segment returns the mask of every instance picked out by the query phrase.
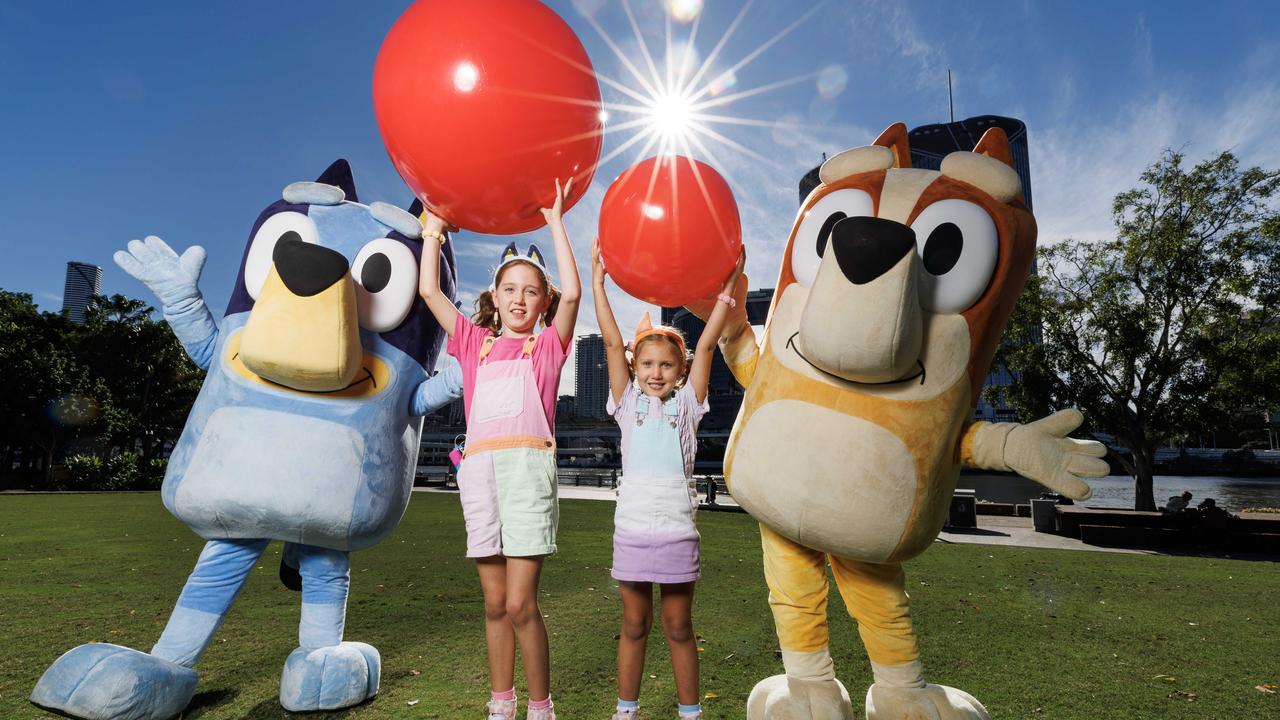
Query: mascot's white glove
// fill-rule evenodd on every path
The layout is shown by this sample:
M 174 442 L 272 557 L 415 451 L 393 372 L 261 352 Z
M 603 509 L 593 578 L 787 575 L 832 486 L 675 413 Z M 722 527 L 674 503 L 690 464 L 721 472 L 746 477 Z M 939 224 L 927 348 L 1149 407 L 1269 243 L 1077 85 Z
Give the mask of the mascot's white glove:
M 1080 500 L 1089 498 L 1093 491 L 1080 477 L 1105 477 L 1110 469 L 1103 459 L 1107 450 L 1102 443 L 1090 440 L 1077 440 L 1066 436 L 1083 423 L 1083 415 L 1077 409 L 1066 409 L 1028 424 L 1006 423 L 976 423 L 969 431 L 962 448 L 962 459 L 966 464 L 985 469 L 1012 471 L 1035 481 L 1064 496 Z
M 161 302 L 163 314 L 178 338 L 198 365 L 207 368 L 207 342 L 216 332 L 216 324 L 205 304 L 198 288 L 198 281 L 206 259 L 206 252 L 201 246 L 191 246 L 180 256 L 158 237 L 149 235 L 144 241 L 134 240 L 129 242 L 127 251 L 116 251 L 113 256 L 114 261 L 124 271 L 147 286 Z

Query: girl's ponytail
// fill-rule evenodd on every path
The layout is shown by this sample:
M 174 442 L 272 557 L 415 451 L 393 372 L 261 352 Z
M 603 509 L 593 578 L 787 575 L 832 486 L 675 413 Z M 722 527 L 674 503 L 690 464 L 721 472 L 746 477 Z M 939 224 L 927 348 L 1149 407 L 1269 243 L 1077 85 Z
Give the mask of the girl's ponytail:
M 494 301 L 492 291 L 486 289 L 476 299 L 476 312 L 472 317 L 472 321 L 479 327 L 488 329 L 496 335 L 501 332 L 501 323 L 498 310 Z
M 544 286 L 549 298 L 549 304 L 547 309 L 543 315 L 543 321 L 544 327 L 551 328 L 558 306 L 560 300 L 561 294 L 557 288 L 544 278 Z

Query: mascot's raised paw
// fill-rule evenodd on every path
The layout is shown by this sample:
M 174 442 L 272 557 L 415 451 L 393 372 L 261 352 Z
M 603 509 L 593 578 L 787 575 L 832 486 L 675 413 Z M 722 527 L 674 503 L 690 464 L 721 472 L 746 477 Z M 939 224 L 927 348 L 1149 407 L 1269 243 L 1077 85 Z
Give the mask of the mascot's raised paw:
M 106 643 L 80 645 L 65 653 L 46 670 L 29 698 L 33 704 L 55 713 L 85 720 L 166 720 L 177 715 L 188 705 L 198 684 L 196 670 L 133 649 Z
M 873 684 L 868 691 L 866 699 L 866 720 L 989 720 L 989 715 L 984 707 L 976 698 L 961 690 L 942 685 L 928 684 L 918 688 L 882 687 L 878 684 Z
M 803 680 L 785 675 L 777 675 L 763 680 L 754 687 L 748 699 L 747 708 L 747 720 L 853 720 L 855 716 L 848 692 L 838 680 Z
M 380 655 L 374 647 L 361 642 L 343 642 L 337 645 L 317 648 L 297 648 L 288 656 L 283 670 L 280 687 L 280 703 L 287 710 L 293 712 L 307 712 L 342 709 L 364 702 L 377 694 L 380 680 Z

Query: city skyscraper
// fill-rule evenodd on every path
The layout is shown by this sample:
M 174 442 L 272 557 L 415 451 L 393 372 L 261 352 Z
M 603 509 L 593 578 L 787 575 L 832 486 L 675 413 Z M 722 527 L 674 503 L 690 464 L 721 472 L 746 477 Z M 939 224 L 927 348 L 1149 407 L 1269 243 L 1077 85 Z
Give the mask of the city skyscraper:
M 86 311 L 95 296 L 100 293 L 102 269 L 95 265 L 73 261 L 67 263 L 62 311 L 68 314 L 72 321 L 78 324 L 84 324 Z
M 1008 137 L 1014 168 L 1020 178 L 1027 207 L 1032 209 L 1032 187 L 1030 175 L 1027 130 L 1024 122 L 1017 119 L 994 115 L 980 115 L 956 122 L 925 125 L 912 129 L 908 133 L 912 168 L 939 170 L 943 157 L 952 152 L 973 150 L 984 133 L 992 127 L 1000 127 Z M 974 419 L 1008 421 L 1016 419 L 1016 411 L 1002 400 L 993 406 L 980 395 L 974 415 Z M 988 387 L 1005 388 L 1016 379 L 1007 368 L 997 366 L 992 368 L 984 384 L 983 395 Z M 801 205 L 812 190 L 820 184 L 818 175 L 819 165 L 808 172 L 799 180 L 799 196 Z M 1038 271 L 1033 259 L 1032 273 Z M 1036 336 L 1032 341 L 1040 342 Z
M 972 150 L 985 132 L 993 127 L 1000 127 L 1007 135 L 1015 169 L 1022 183 L 1025 201 L 1029 209 L 1033 207 L 1029 163 L 1027 130 L 1025 124 L 1017 119 L 994 115 L 982 115 L 955 122 L 926 125 L 911 129 L 908 134 L 911 155 L 912 167 L 926 169 L 939 169 L 942 159 L 951 152 Z
M 609 390 L 608 368 L 602 336 L 598 334 L 579 336 L 576 341 L 575 382 L 575 409 L 579 417 L 600 419 L 608 417 L 605 408 Z

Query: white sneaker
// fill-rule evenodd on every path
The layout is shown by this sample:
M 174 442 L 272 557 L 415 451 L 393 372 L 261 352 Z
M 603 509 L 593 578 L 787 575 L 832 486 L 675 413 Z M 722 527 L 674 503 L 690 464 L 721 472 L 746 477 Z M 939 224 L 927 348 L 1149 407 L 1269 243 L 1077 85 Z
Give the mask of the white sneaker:
M 617 710 L 610 720 L 638 720 L 639 716 L 638 709 Z
M 554 709 L 554 705 L 549 707 L 540 709 L 530 708 L 527 709 L 526 720 L 556 720 Z
M 490 700 L 487 705 L 488 711 L 488 720 L 515 720 L 517 712 L 517 701 L 514 699 L 510 700 Z

